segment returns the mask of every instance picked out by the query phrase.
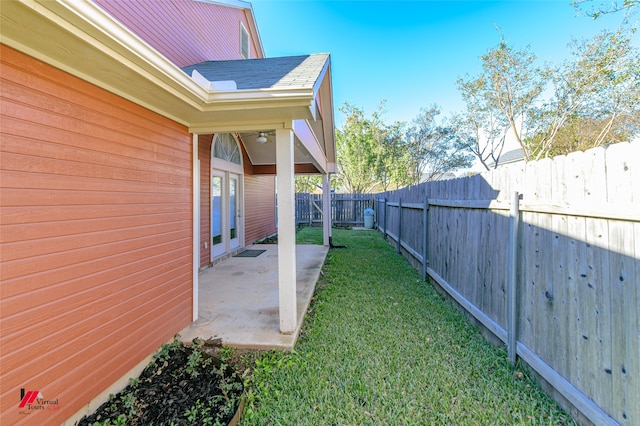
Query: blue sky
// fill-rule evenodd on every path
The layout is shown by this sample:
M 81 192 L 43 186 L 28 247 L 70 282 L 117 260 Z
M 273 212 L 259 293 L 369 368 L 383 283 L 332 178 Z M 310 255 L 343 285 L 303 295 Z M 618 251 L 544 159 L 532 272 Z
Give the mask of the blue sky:
M 340 126 L 344 120 L 337 108 L 346 102 L 363 109 L 368 115 L 375 110 L 382 99 L 386 99 L 384 121 L 411 121 L 422 109 L 435 103 L 441 107 L 443 115 L 462 110 L 463 104 L 455 84 L 457 77 L 479 74 L 480 56 L 500 41 L 499 27 L 506 40 L 515 47 L 522 48 L 529 45 L 541 61 L 560 63 L 569 56 L 567 46 L 573 38 L 590 38 L 605 28 L 616 29 L 623 17 L 620 13 L 601 17 L 596 20 L 576 14 L 570 0 L 558 1 L 355 1 L 253 0 L 252 3 L 266 55 L 270 57 L 317 53 L 331 53 L 336 125 Z

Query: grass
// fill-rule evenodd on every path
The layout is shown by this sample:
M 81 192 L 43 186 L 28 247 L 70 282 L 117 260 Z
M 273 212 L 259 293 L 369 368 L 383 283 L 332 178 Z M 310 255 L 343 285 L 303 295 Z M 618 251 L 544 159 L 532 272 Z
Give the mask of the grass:
M 314 227 L 304 226 L 297 229 L 296 234 L 296 244 L 310 244 L 323 245 L 323 227 Z
M 312 425 L 501 424 L 573 424 L 573 420 L 558 407 L 525 372 L 514 371 L 508 363 L 506 351 L 487 342 L 476 328 L 442 296 L 422 281 L 417 272 L 385 242 L 379 234 L 373 232 L 333 230 L 334 240 L 349 247 L 330 251 L 296 350 L 290 353 L 270 351 L 255 358 L 255 368 L 247 383 L 248 399 L 242 424 Z M 297 239 L 313 240 L 312 233 L 322 234 L 321 228 L 302 229 Z

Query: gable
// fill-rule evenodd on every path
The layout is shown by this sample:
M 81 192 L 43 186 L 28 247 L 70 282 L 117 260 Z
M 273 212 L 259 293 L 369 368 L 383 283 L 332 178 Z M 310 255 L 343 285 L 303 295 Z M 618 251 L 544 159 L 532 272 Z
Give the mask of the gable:
M 243 8 L 235 4 L 245 2 L 235 2 L 233 6 L 222 4 L 225 2 L 208 2 L 192 0 L 182 0 L 145 2 L 122 0 L 94 0 L 97 4 L 151 46 L 165 56 L 172 62 L 180 67 L 209 60 L 242 59 L 240 30 L 244 27 L 249 37 L 248 44 L 250 58 L 265 57 L 250 7 Z

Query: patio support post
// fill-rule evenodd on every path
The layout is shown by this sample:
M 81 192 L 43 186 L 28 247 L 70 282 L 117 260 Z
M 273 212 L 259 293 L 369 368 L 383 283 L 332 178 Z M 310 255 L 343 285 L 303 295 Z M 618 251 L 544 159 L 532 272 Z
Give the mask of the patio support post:
M 330 175 L 327 173 L 322 176 L 323 180 L 323 243 L 326 247 L 330 245 L 331 229 L 331 210 L 331 196 Z
M 192 321 L 198 320 L 198 304 L 199 296 L 198 292 L 199 280 L 200 244 L 200 162 L 198 156 L 198 134 L 193 134 L 192 137 L 192 195 L 192 249 Z
M 295 222 L 294 157 L 294 134 L 292 128 L 276 129 L 276 162 L 277 184 L 278 212 L 278 268 L 280 332 L 284 334 L 294 334 L 297 324 L 296 273 Z

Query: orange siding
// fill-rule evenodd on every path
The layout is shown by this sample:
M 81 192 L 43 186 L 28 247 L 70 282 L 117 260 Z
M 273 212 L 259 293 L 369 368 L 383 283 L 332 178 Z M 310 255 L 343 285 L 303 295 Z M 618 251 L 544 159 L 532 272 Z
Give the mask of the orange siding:
M 210 262 L 210 246 L 209 242 L 210 238 L 211 214 L 210 209 L 210 183 L 211 151 L 212 135 L 199 135 L 199 144 L 200 176 L 200 267 L 206 267 Z M 206 249 L 205 242 L 207 243 Z
M 219 60 L 240 59 L 240 21 L 249 30 L 246 11 L 238 8 L 190 0 L 156 1 L 151 8 L 146 1 L 116 0 L 95 0 L 99 5 L 132 31 L 178 66 L 183 67 L 210 60 Z M 251 57 L 256 58 L 255 40 L 251 40 Z
M 245 243 L 248 245 L 264 237 L 271 235 L 276 232 L 275 223 L 275 180 L 273 176 L 257 175 L 249 176 L 245 175 L 244 182 L 245 206 Z
M 0 52 L 1 103 L 0 145 L 0 260 L 0 344 L 2 348 L 0 416 L 3 424 L 60 424 L 188 324 L 191 320 L 191 140 L 185 127 L 2 45 Z M 59 410 L 20 415 L 18 406 L 20 388 L 40 391 L 47 400 L 59 400 Z

